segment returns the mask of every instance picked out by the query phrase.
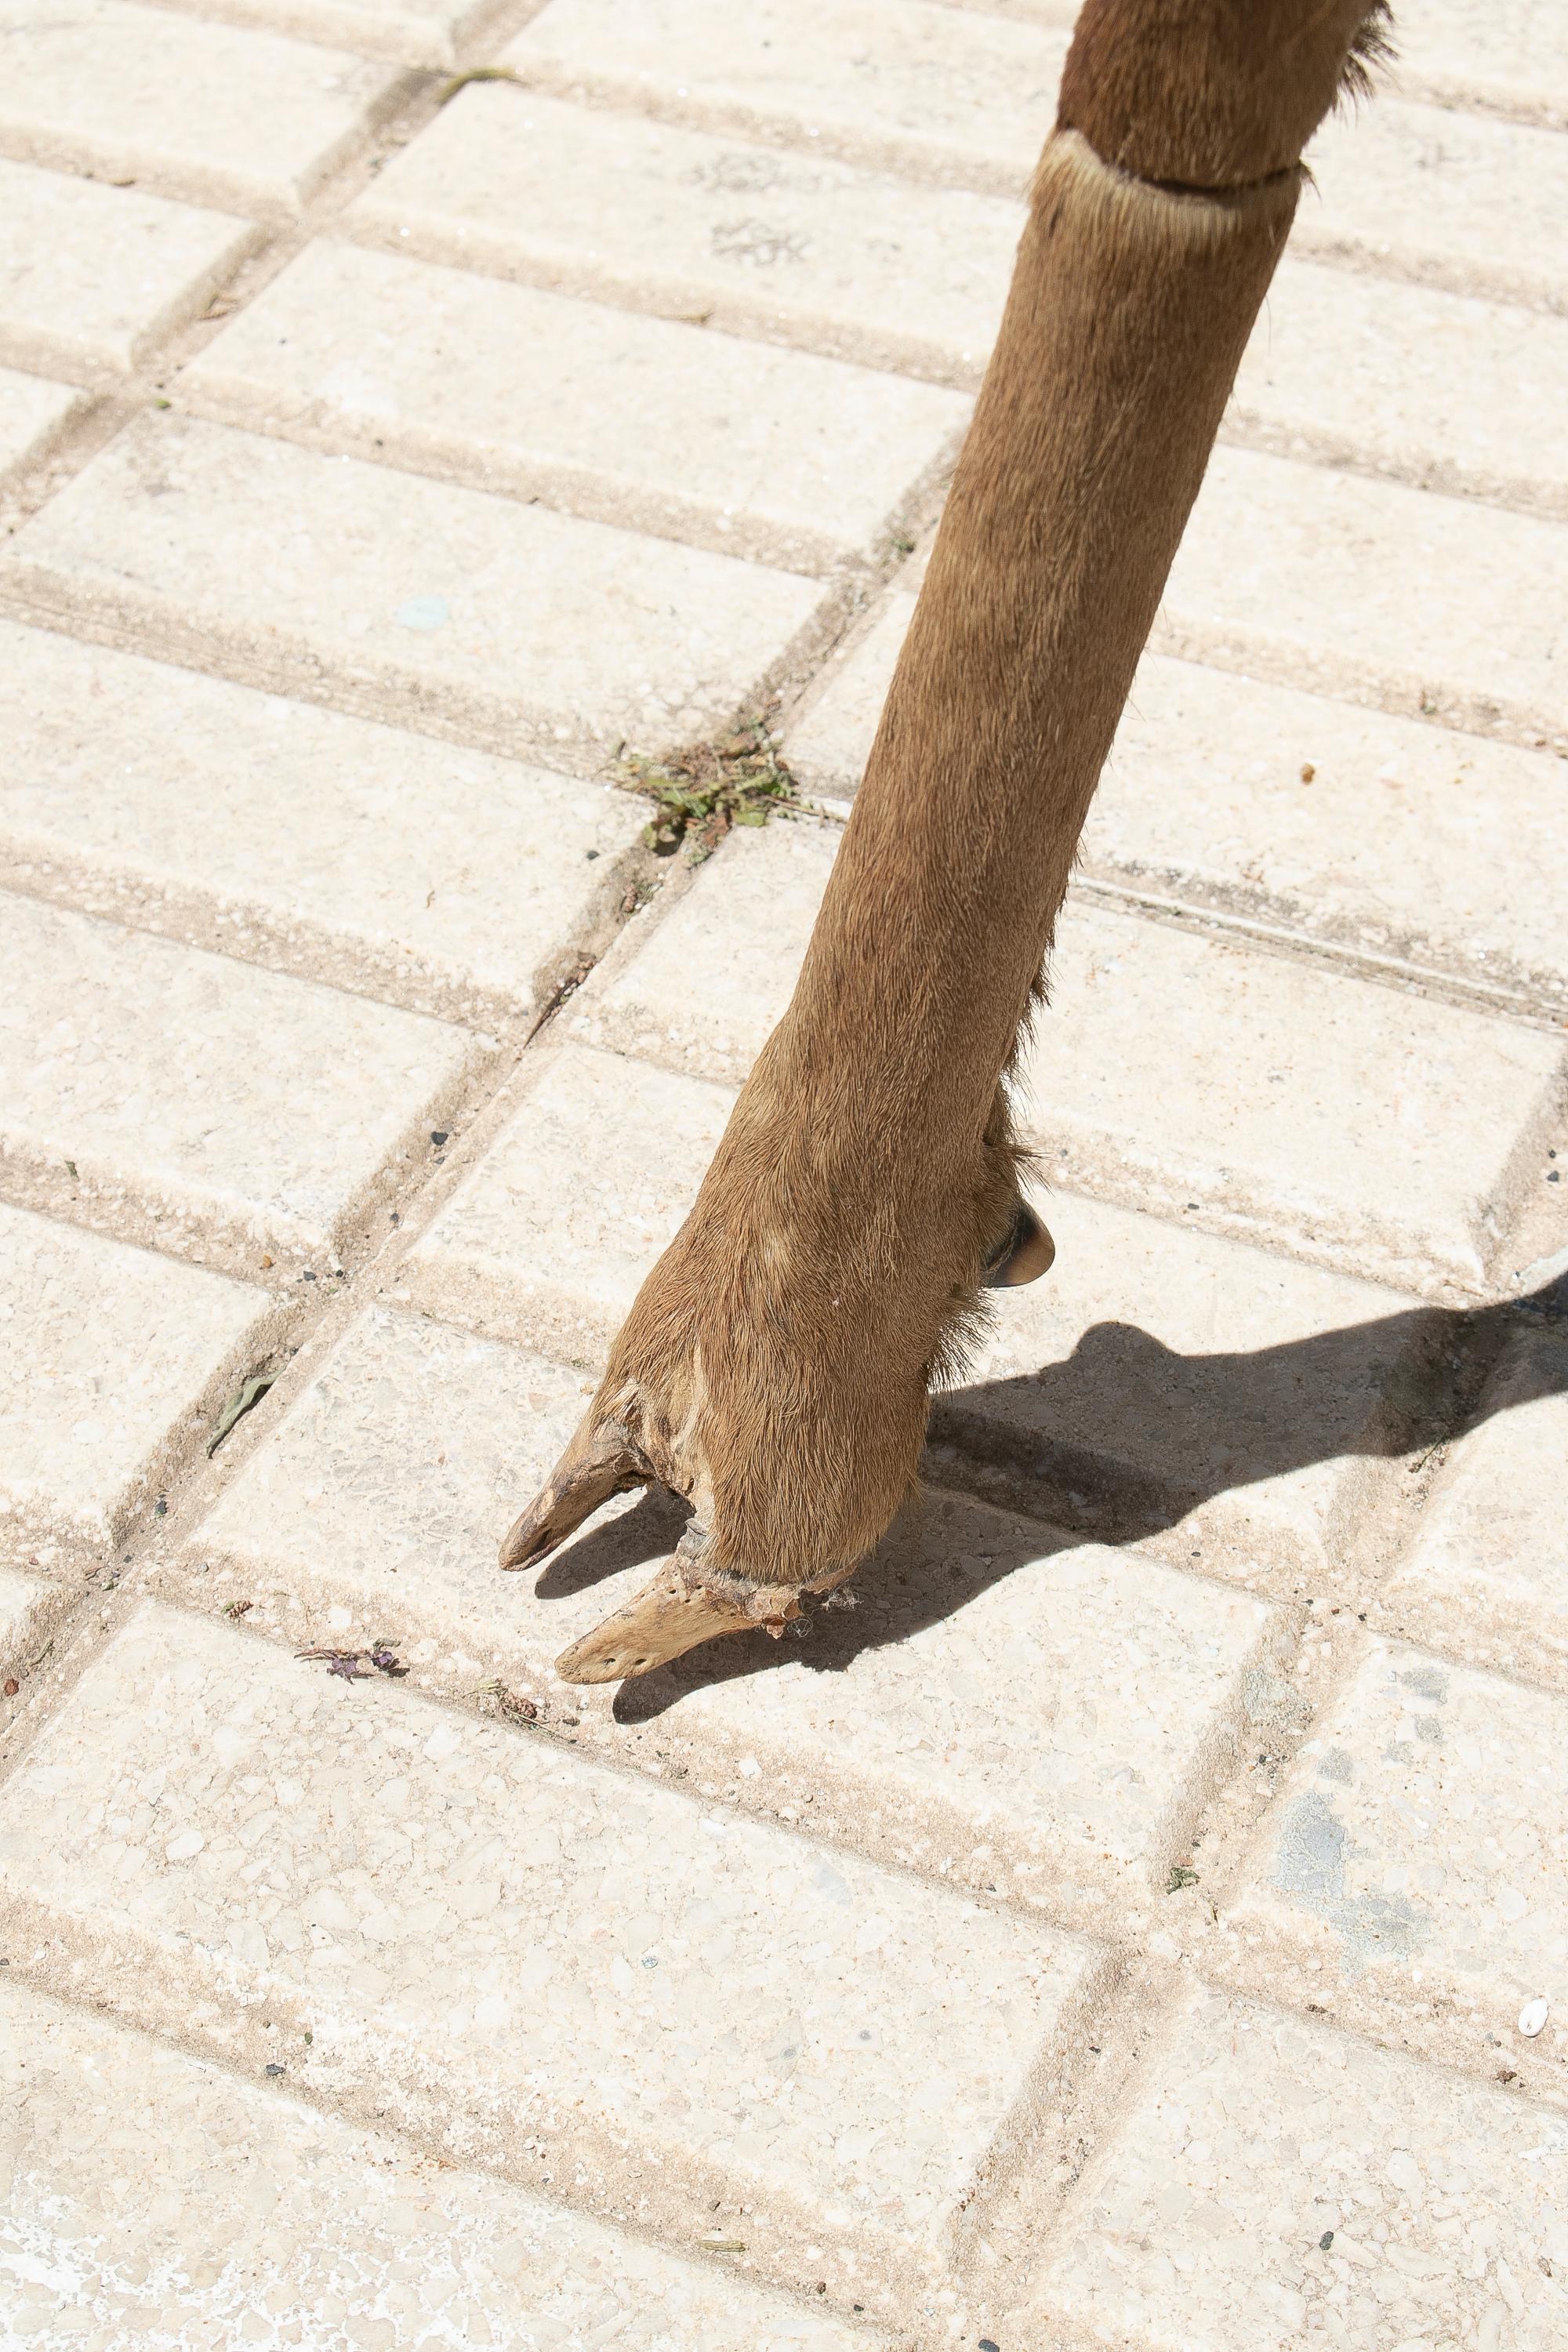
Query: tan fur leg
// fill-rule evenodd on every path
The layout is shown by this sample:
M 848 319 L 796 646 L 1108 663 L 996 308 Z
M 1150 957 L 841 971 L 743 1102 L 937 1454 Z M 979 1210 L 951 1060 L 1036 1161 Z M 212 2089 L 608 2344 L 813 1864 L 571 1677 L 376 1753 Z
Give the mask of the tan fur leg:
M 687 1223 L 637 1296 L 584 1431 L 507 1546 L 510 1565 L 537 1561 L 615 1487 L 651 1475 L 692 1499 L 695 1532 L 644 1592 L 562 1659 L 563 1672 L 595 1680 L 643 1671 L 715 1633 L 788 1622 L 805 1592 L 840 1582 L 879 1538 L 915 1479 L 931 1387 L 961 1365 L 985 1282 L 1044 1270 L 1049 1236 L 1016 1227 L 1020 1171 L 1000 1085 L 1033 1001 L 1081 828 L 1252 324 L 1294 215 L 1301 145 L 1331 98 L 1364 13 L 1358 0 L 1085 0 L 1063 82 L 1061 120 L 1041 159 L 1005 314 L 885 713 L 790 1008 L 758 1059 Z

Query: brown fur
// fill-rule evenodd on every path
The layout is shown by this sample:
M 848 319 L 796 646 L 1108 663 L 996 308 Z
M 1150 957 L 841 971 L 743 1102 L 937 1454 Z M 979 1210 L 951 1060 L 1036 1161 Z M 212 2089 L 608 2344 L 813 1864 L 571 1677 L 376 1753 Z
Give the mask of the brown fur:
M 1005 1092 L 1087 813 L 1247 338 L 1294 215 L 1300 148 L 1338 87 L 1362 11 L 1348 0 L 1088 0 L 1063 82 L 1062 120 L 1042 156 L 1005 318 L 913 622 L 791 1006 L 761 1055 L 687 1223 L 638 1295 L 584 1428 L 620 1423 L 637 1468 L 691 1496 L 700 1530 L 689 1572 L 728 1595 L 836 1582 L 876 1542 L 916 1478 L 931 1380 L 955 1371 L 975 1319 L 979 1270 L 1013 1215 L 1020 1173 Z M 525 1554 L 539 1512 L 520 1523 L 510 1556 Z M 1151 179 L 1201 182 L 1205 194 L 1150 184 Z M 1141 178 L 1101 157 L 1137 157 Z
M 1314 130 L 1343 89 L 1361 94 L 1368 87 L 1368 68 L 1389 54 L 1387 8 L 1363 0 L 1095 0 L 1081 11 L 1059 91 L 1058 129 L 1078 129 L 1102 159 L 1146 181 L 1206 190 L 1231 189 L 1293 170 Z

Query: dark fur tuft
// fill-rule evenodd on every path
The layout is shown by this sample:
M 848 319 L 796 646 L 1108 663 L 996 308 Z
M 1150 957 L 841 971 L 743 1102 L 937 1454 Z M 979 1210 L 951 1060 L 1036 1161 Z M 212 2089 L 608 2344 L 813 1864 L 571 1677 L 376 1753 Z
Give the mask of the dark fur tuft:
M 1389 71 L 1397 58 L 1397 50 L 1389 0 L 1373 0 L 1352 42 L 1341 78 L 1341 98 L 1353 105 L 1370 99 L 1375 94 L 1377 77 Z

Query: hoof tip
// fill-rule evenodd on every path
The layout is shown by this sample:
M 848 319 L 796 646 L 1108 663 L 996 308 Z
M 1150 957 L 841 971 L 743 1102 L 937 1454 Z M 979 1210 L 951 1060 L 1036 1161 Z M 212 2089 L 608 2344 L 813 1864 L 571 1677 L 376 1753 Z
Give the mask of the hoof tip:
M 989 1288 L 1021 1286 L 1042 1277 L 1050 1268 L 1056 1256 L 1054 1241 L 1042 1221 L 1022 1202 L 1005 1240 L 984 1273 L 984 1286 Z
M 764 1588 L 760 1605 L 750 1606 L 697 1582 L 689 1583 L 677 1564 L 668 1564 L 624 1607 L 561 1654 L 554 1669 L 562 1680 L 580 1685 L 632 1679 L 672 1661 L 702 1643 L 723 1634 L 764 1629 L 777 1640 L 787 1622 L 799 1614 L 799 1599 L 791 1589 Z

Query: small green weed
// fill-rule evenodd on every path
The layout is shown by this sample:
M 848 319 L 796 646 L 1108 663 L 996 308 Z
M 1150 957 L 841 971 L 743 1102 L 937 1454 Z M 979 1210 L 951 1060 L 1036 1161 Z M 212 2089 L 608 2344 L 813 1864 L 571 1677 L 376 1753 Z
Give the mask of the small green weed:
M 658 761 L 631 753 L 619 761 L 622 787 L 652 800 L 656 811 L 644 835 L 644 843 L 658 856 L 671 856 L 683 846 L 689 864 L 708 857 L 732 825 L 758 826 L 777 811 L 802 811 L 807 807 L 763 719 L 756 719 L 721 740 L 688 747 Z

